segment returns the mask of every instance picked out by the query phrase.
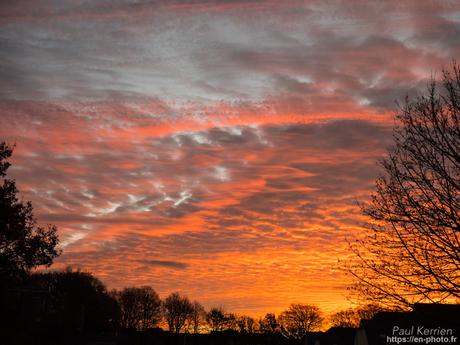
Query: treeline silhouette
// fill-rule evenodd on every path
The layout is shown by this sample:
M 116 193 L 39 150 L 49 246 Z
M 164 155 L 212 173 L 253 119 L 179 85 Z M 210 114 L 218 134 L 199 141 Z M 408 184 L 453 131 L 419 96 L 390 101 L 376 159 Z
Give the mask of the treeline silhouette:
M 3 285 L 0 325 L 7 344 L 70 344 L 85 343 L 88 337 L 108 336 L 117 344 L 150 343 L 149 338 L 170 337 L 170 342 L 178 334 L 221 333 L 239 335 L 263 334 L 270 335 L 274 344 L 295 343 L 303 338 L 307 333 L 319 330 L 325 325 L 344 327 L 357 327 L 361 318 L 370 318 L 380 309 L 373 305 L 341 311 L 326 318 L 317 306 L 302 304 L 294 304 L 278 315 L 271 312 L 260 318 L 228 312 L 219 306 L 207 310 L 197 301 L 191 301 L 187 296 L 174 292 L 162 300 L 153 288 L 148 286 L 132 287 L 109 291 L 101 281 L 90 273 L 69 268 L 63 271 L 57 271 L 26 274 L 11 280 L 7 286 Z

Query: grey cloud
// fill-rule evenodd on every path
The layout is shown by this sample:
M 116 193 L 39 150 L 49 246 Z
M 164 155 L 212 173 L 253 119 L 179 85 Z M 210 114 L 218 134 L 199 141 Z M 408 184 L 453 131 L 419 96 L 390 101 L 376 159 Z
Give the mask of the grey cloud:
M 139 263 L 144 264 L 150 266 L 155 266 L 169 268 L 178 269 L 182 270 L 187 268 L 188 266 L 187 264 L 180 262 L 175 261 L 159 260 L 137 260 Z
M 324 2 L 307 4 L 297 2 L 281 5 L 275 3 L 227 1 L 222 9 L 217 10 L 222 2 L 208 1 L 187 2 L 188 11 L 178 10 L 183 2 L 127 1 L 87 3 L 45 1 L 38 6 L 26 1 L 21 5 L 2 5 L 3 13 L 1 43 L 3 47 L 1 55 L 8 68 L 3 69 L 0 96 L 4 99 L 72 99 L 77 100 L 152 97 L 184 101 L 193 100 L 201 103 L 216 100 L 270 100 L 277 97 L 284 100 L 271 105 L 278 111 L 294 110 L 300 113 L 322 109 L 336 109 L 328 106 L 336 100 L 364 107 L 392 108 L 392 96 L 384 90 L 394 84 L 396 75 L 422 69 L 438 68 L 456 55 L 455 40 L 459 26 L 456 21 L 444 18 L 457 8 L 453 3 L 433 6 L 430 2 L 392 6 L 374 1 L 363 6 L 333 6 Z M 368 104 L 359 104 L 359 98 L 370 88 L 383 91 L 382 98 L 371 92 Z M 414 87 L 411 80 L 399 82 L 398 89 Z M 336 87 L 331 95 L 323 88 L 330 82 Z M 387 13 L 378 20 L 370 20 L 377 13 Z M 381 75 L 382 71 L 392 71 L 391 75 Z M 38 22 L 28 17 L 42 18 Z M 52 22 L 53 16 L 60 19 Z
M 360 120 L 338 120 L 328 122 L 324 124 L 296 125 L 287 125 L 276 127 L 268 127 L 266 130 L 269 137 L 275 136 L 283 144 L 290 144 L 295 142 L 300 147 L 310 148 L 328 151 L 333 150 L 361 149 L 368 150 L 373 147 L 377 148 L 388 145 L 391 141 L 391 128 L 385 125 L 379 125 L 368 121 Z

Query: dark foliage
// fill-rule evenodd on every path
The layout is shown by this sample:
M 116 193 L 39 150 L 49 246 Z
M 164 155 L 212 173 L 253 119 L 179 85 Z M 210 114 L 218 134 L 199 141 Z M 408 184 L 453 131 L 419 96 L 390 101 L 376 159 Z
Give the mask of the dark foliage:
M 67 270 L 62 272 L 55 272 L 31 274 L 14 287 L 7 289 L 2 297 L 3 315 L 2 325 L 3 330 L 2 334 L 13 344 L 31 343 L 36 344 L 60 343 L 70 335 L 69 343 L 80 343 L 82 335 L 90 333 L 111 332 L 115 330 L 119 322 L 119 308 L 115 300 L 108 294 L 104 285 L 96 278 L 89 273 Z
M 18 190 L 14 180 L 5 178 L 6 172 L 10 165 L 8 161 L 12 154 L 12 148 L 3 142 L 0 145 L 0 278 L 3 284 L 8 283 L 6 281 L 28 272 L 33 268 L 37 266 L 45 265 L 50 266 L 55 257 L 59 255 L 59 251 L 56 247 L 58 243 L 57 228 L 51 225 L 45 228 L 37 226 L 37 221 L 33 214 L 33 208 L 31 202 L 25 202 L 18 199 Z

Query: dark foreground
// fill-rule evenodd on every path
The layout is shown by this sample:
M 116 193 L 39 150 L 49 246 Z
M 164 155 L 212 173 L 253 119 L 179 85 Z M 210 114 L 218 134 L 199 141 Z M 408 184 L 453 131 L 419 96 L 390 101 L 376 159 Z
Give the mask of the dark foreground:
M 318 345 L 353 345 L 356 331 L 355 329 L 347 328 L 333 328 L 326 332 L 317 332 L 311 333 L 302 339 L 289 339 L 278 333 L 272 334 L 244 334 L 234 331 L 214 332 L 210 334 L 172 334 L 168 332 L 157 329 L 142 332 L 137 331 L 101 334 L 66 334 L 57 330 L 52 333 L 36 330 L 32 333 L 24 333 L 4 338 L 1 344 L 10 345 L 59 345 L 63 344 L 68 345 L 303 345 L 307 344 Z

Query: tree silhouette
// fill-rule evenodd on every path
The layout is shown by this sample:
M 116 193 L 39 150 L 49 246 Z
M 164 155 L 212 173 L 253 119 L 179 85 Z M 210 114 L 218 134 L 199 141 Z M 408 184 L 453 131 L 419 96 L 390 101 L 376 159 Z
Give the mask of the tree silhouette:
M 141 325 L 143 330 L 156 326 L 161 319 L 161 311 L 162 313 L 161 305 L 161 301 L 157 293 L 152 288 L 148 286 L 138 288 L 140 309 L 141 309 Z
M 342 310 L 335 313 L 331 315 L 330 319 L 332 327 L 350 327 L 355 328 L 359 327 L 360 321 L 360 319 L 358 314 L 355 309 L 350 308 L 348 309 Z
M 194 309 L 192 304 L 186 296 L 182 296 L 176 292 L 171 294 L 167 297 L 163 303 L 163 311 L 165 319 L 168 325 L 169 331 L 175 333 L 180 333 L 186 322 L 192 315 Z
M 241 315 L 236 318 L 236 322 L 238 329 L 239 333 L 253 333 L 255 328 L 255 322 L 254 318 L 245 315 Z
M 319 308 L 313 305 L 295 304 L 291 304 L 288 310 L 281 313 L 278 319 L 280 323 L 281 333 L 289 338 L 300 339 L 304 337 L 307 333 L 318 329 L 322 326 L 323 318 Z
M 72 332 L 79 331 L 105 331 L 112 330 L 117 326 L 119 315 L 119 309 L 116 300 L 111 297 L 103 283 L 91 274 L 77 270 L 75 271 L 69 268 L 64 271 L 60 271 L 32 274 L 27 280 L 26 286 L 30 289 L 39 289 L 47 292 L 45 315 L 40 317 L 53 327 Z
M 206 320 L 206 312 L 204 308 L 198 301 L 194 301 L 192 304 L 193 308 L 192 312 L 189 318 L 190 329 L 191 327 L 193 331 L 193 333 L 198 334 L 200 331 L 200 327 Z
M 7 289 L 5 294 L 0 295 L 1 304 L 0 313 L 1 317 L 0 328 L 2 336 L 2 344 L 73 344 L 80 343 L 85 334 L 91 333 L 112 332 L 119 326 L 119 310 L 117 302 L 110 296 L 102 282 L 89 273 L 67 269 L 63 271 L 43 272 L 24 275 L 21 280 L 17 279 L 15 287 Z
M 225 319 L 224 330 L 238 330 L 238 318 L 236 314 L 234 313 L 225 313 Z
M 121 310 L 121 324 L 123 328 L 128 329 L 146 330 L 146 329 L 154 327 L 161 320 L 161 301 L 157 293 L 150 286 L 146 286 L 142 287 L 129 287 L 125 288 L 121 291 L 113 291 L 112 294 L 117 300 Z
M 226 329 L 228 321 L 227 318 L 225 311 L 221 308 L 213 307 L 207 314 L 206 319 L 208 324 L 212 331 L 222 331 Z
M 460 297 L 460 73 L 459 66 L 454 63 L 452 70 L 443 70 L 442 88 L 433 80 L 426 93 L 411 101 L 407 100 L 397 117 L 399 124 L 394 130 L 394 147 L 390 149 L 386 158 L 380 161 L 384 174 L 376 181 L 376 190 L 370 202 L 362 208 L 369 219 L 367 236 L 358 240 L 351 246 L 358 260 L 349 266 L 349 271 L 357 280 L 353 287 L 358 296 L 367 300 L 402 308 L 410 307 L 417 302 L 440 302 Z
M 138 297 L 134 290 L 136 288 L 125 288 L 121 291 L 113 291 L 112 294 L 117 300 L 121 310 L 121 325 L 123 328 L 133 330 L 138 328 L 141 318 L 139 305 L 138 301 Z
M 391 311 L 391 309 L 383 307 L 383 306 L 376 304 L 364 304 L 366 305 L 362 305 L 355 308 L 355 312 L 357 313 L 359 321 L 360 320 L 368 320 L 374 317 L 377 313 L 385 311 Z
M 274 313 L 267 313 L 264 318 L 259 321 L 259 328 L 260 332 L 270 334 L 276 333 L 280 332 L 280 326 L 278 321 Z
M 45 265 L 50 266 L 55 257 L 59 255 L 59 251 L 56 247 L 58 243 L 57 228 L 51 225 L 46 228 L 37 226 L 37 221 L 33 214 L 33 208 L 31 202 L 24 202 L 19 200 L 17 196 L 18 191 L 14 180 L 5 178 L 7 169 L 11 165 L 8 161 L 12 154 L 12 148 L 4 142 L 0 142 L 0 177 L 1 181 L 0 188 L 0 277 L 12 277 L 17 276 L 22 273 L 26 273 L 36 266 Z
M 367 320 L 371 319 L 375 315 L 380 312 L 387 311 L 391 311 L 391 309 L 385 308 L 380 305 L 374 304 L 367 304 L 358 306 L 354 309 L 350 308 L 333 313 L 330 317 L 331 325 L 337 327 L 346 327 L 357 328 L 362 320 Z

